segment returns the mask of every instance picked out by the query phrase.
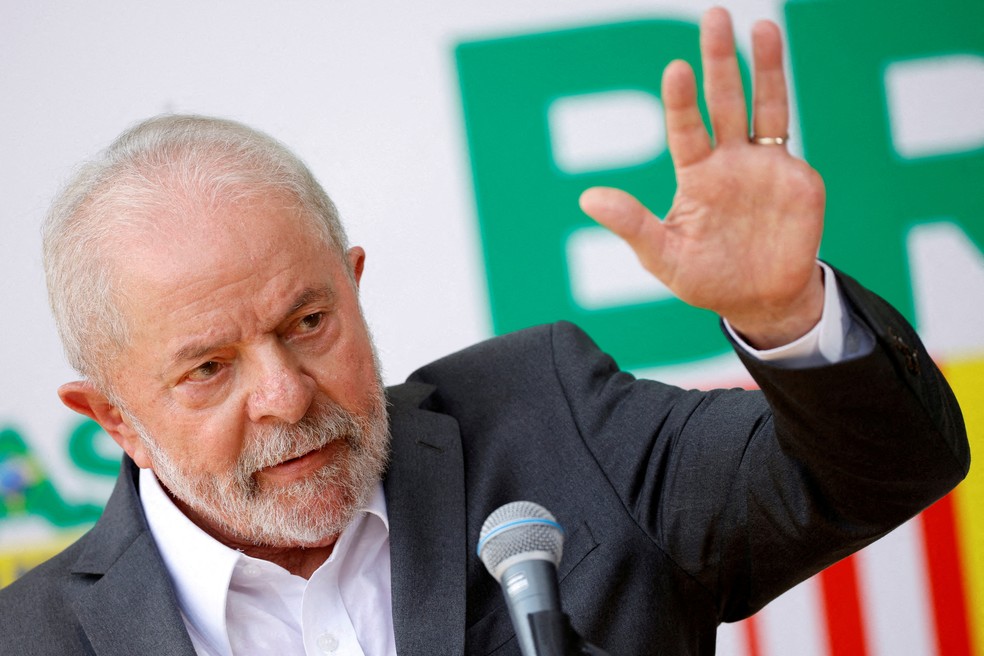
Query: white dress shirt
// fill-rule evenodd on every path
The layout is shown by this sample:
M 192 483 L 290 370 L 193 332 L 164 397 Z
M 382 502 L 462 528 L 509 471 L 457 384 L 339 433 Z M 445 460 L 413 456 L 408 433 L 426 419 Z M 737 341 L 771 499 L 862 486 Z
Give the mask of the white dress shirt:
M 150 470 L 142 469 L 139 480 L 141 500 L 150 528 L 174 585 L 182 617 L 199 656 L 237 656 L 262 654 L 322 656 L 396 656 L 392 617 L 388 520 L 382 487 L 379 483 L 370 501 L 340 537 L 327 561 L 307 581 L 268 561 L 254 558 L 225 546 L 204 532 L 177 508 Z
M 139 480 L 141 501 L 152 532 L 175 587 L 181 614 L 199 656 L 240 656 L 248 654 L 327 656 L 396 656 L 393 627 L 388 522 L 382 484 L 378 484 L 371 501 L 341 535 L 330 557 L 307 581 L 272 563 L 251 557 L 222 545 L 189 520 L 173 503 L 150 470 L 141 470 Z M 809 367 L 855 357 L 870 351 L 875 339 L 866 329 L 858 330 L 843 302 L 832 270 L 823 263 L 825 291 L 823 318 L 808 334 L 783 347 L 761 351 L 752 348 L 724 322 L 734 339 L 753 356 L 783 367 Z

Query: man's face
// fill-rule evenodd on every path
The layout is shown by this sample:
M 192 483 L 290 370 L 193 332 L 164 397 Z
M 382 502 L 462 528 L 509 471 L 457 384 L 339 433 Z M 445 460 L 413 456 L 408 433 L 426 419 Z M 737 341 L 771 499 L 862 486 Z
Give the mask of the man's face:
M 116 265 L 122 273 L 123 312 L 132 331 L 128 347 L 112 368 L 112 384 L 125 425 L 136 435 L 127 450 L 140 467 L 151 467 L 185 512 L 211 534 L 233 545 L 310 546 L 330 544 L 369 495 L 381 476 L 389 444 L 385 404 L 370 338 L 358 302 L 356 286 L 364 254 L 357 247 L 344 256 L 328 249 L 298 212 L 275 197 L 223 207 L 202 216 L 184 217 L 134 236 Z

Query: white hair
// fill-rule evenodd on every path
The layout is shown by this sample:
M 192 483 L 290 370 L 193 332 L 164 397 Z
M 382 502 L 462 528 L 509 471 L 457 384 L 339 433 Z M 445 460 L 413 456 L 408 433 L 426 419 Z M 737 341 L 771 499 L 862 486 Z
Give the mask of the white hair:
M 342 253 L 347 247 L 347 240 L 335 206 L 306 166 L 281 143 L 261 132 L 231 120 L 189 115 L 167 115 L 146 120 L 125 132 L 99 156 L 82 167 L 55 200 L 43 226 L 43 258 L 50 304 L 68 361 L 82 375 L 109 393 L 107 365 L 128 344 L 128 325 L 120 306 L 120 281 L 125 272 L 125 226 L 159 225 L 173 218 L 263 196 L 280 196 L 302 211 L 328 246 Z

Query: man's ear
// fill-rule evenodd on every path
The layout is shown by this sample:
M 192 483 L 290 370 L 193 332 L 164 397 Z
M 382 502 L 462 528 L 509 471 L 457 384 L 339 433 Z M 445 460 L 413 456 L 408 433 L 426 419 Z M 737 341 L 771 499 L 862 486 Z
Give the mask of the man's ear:
M 365 253 L 364 249 L 358 246 L 354 246 L 349 249 L 346 254 L 351 271 L 357 287 L 359 286 L 365 263 Z
M 150 459 L 139 436 L 120 411 L 96 386 L 87 381 L 74 381 L 63 385 L 57 390 L 62 403 L 72 410 L 93 419 L 115 440 L 140 468 L 150 468 L 151 464 Z

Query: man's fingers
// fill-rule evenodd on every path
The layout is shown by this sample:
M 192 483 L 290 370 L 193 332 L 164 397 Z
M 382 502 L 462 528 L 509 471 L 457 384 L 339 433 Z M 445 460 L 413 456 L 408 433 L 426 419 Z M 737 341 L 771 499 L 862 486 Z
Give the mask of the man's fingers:
M 677 168 L 685 167 L 702 159 L 710 154 L 711 150 L 710 140 L 698 108 L 696 82 L 693 71 L 687 63 L 677 60 L 669 64 L 664 72 L 662 80 L 662 92 L 667 133 L 667 141 L 672 158 Z
M 736 58 L 734 36 L 730 16 L 725 9 L 718 7 L 705 12 L 701 25 L 700 36 L 704 76 L 704 89 L 716 143 L 721 144 L 731 141 L 746 141 L 748 137 L 748 122 L 744 95 L 738 63 Z
M 758 21 L 752 31 L 754 70 L 753 118 L 754 134 L 759 137 L 787 137 L 789 114 L 787 89 L 783 67 L 781 34 L 778 26 L 769 21 Z
M 624 240 L 631 246 L 642 263 L 651 273 L 658 274 L 654 267 L 659 264 L 663 241 L 663 227 L 658 218 L 654 215 L 633 196 L 619 189 L 604 187 L 592 187 L 581 194 L 579 204 L 584 212 Z

